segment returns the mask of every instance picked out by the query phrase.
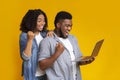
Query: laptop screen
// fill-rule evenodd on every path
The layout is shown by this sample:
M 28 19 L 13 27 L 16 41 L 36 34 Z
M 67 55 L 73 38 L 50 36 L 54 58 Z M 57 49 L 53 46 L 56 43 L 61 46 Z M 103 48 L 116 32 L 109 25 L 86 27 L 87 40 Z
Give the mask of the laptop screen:
M 98 41 L 95 46 L 91 55 L 92 57 L 96 57 L 98 54 L 102 45 L 104 41 L 104 39 L 103 39 L 99 41 Z

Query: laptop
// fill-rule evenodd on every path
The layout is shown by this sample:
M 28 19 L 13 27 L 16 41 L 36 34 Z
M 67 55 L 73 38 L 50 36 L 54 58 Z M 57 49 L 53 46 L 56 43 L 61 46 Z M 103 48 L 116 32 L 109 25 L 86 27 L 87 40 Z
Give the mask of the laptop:
M 91 59 L 92 58 L 97 56 L 104 41 L 104 39 L 103 39 L 99 41 L 98 41 L 95 46 L 91 55 L 89 56 L 83 56 L 74 60 L 75 62 L 79 62 L 79 61 L 83 62 L 81 61 L 87 61 Z

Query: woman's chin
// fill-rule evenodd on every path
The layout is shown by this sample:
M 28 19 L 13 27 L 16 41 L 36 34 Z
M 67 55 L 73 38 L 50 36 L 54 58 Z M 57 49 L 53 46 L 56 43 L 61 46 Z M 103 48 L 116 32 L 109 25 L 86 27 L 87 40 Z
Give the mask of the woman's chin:
M 42 31 L 44 29 L 39 29 L 39 31 Z

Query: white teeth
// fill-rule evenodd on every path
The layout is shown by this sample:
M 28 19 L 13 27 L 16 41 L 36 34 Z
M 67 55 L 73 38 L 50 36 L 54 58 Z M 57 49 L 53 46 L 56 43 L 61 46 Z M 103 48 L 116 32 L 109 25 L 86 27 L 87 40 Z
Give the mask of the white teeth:
M 39 26 L 42 27 L 44 26 Z
M 38 26 L 41 28 L 43 28 L 43 26 Z
M 66 35 L 68 35 L 68 32 L 66 32 Z
M 68 34 L 70 32 L 65 32 Z

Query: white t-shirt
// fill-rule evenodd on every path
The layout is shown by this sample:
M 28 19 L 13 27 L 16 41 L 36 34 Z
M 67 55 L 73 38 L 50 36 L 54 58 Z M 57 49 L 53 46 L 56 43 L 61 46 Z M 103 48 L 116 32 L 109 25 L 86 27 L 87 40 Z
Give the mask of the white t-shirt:
M 76 80 L 76 62 L 72 62 L 75 60 L 75 56 L 73 52 L 73 47 L 68 39 L 64 39 L 59 37 L 59 40 L 63 43 L 65 48 L 67 48 L 67 49 L 69 52 L 71 57 L 72 65 L 73 66 L 72 68 L 73 70 L 72 69 L 73 73 L 73 76 L 74 80 Z
M 39 64 L 37 67 L 35 76 L 41 76 L 45 74 L 45 71 L 42 71 L 39 66 Z M 40 32 L 37 36 L 36 34 L 35 37 L 38 47 L 40 43 L 43 38 L 40 34 Z

